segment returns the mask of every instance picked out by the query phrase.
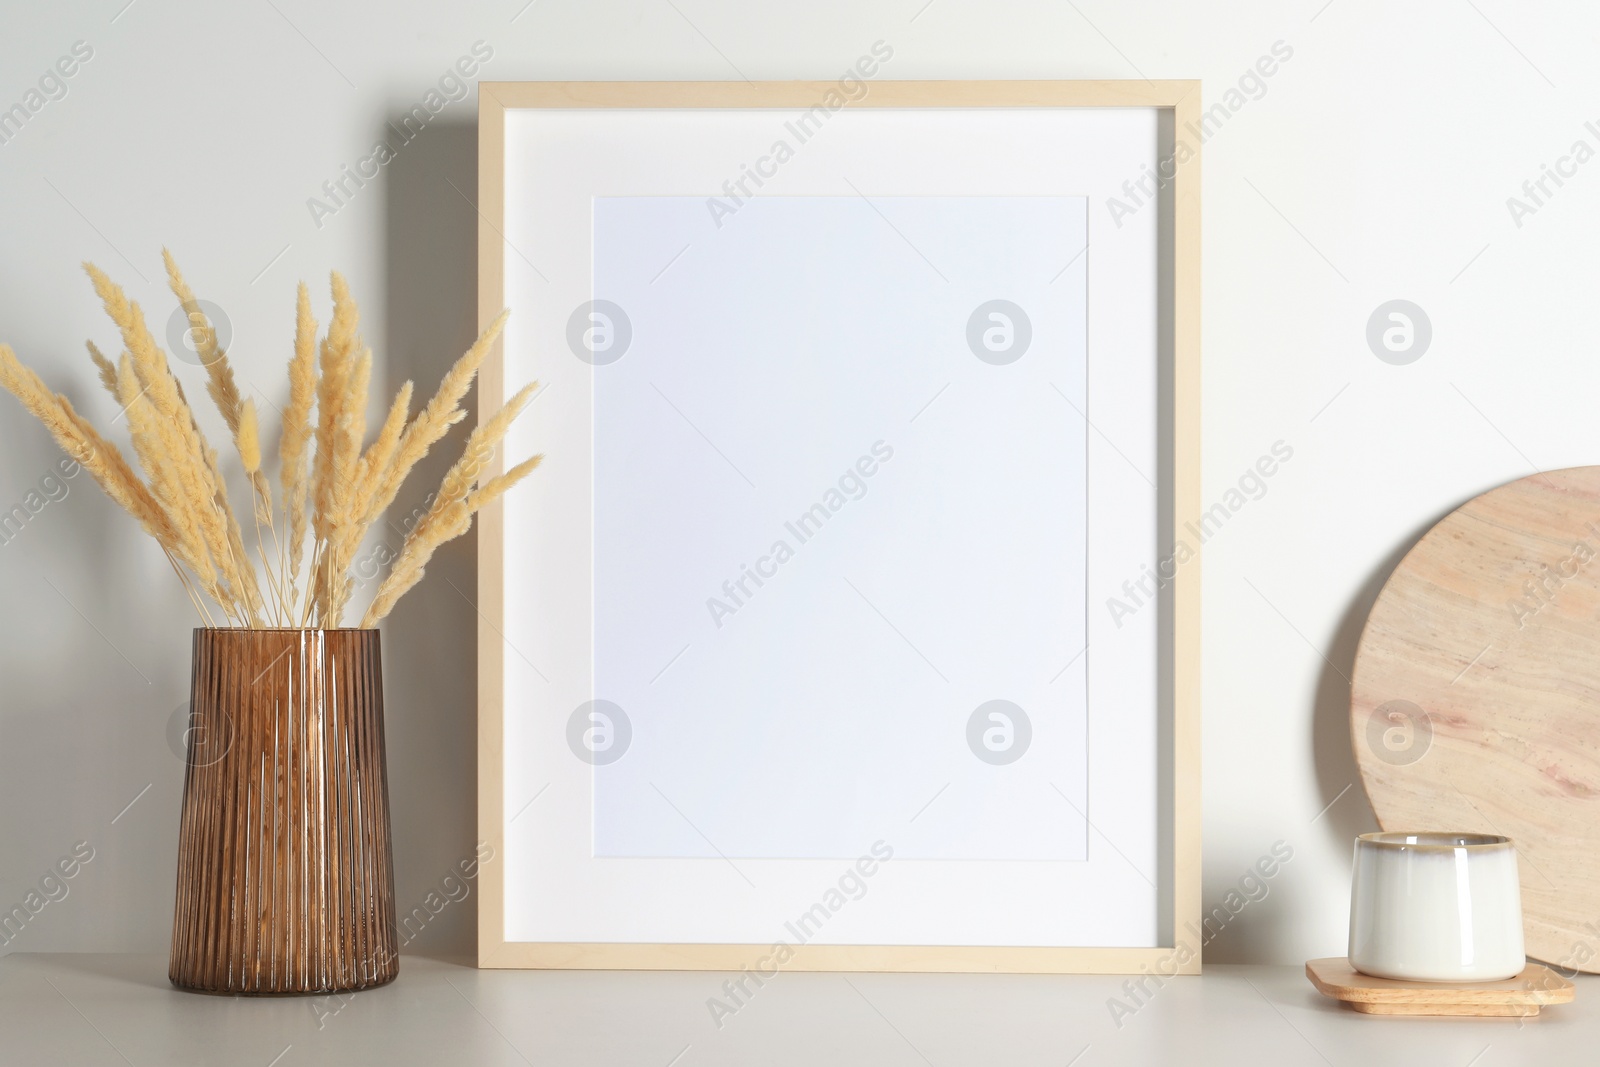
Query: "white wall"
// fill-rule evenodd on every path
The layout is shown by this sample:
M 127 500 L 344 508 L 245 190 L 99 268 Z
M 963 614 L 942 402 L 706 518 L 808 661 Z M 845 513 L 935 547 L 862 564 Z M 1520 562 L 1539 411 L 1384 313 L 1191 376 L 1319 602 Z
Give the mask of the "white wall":
M 580 3 L 568 0 L 334 5 L 291 0 L 241 5 L 104 0 L 60 5 L 12 5 L 0 43 L 0 107 L 10 107 L 78 40 L 94 55 L 0 152 L 0 336 L 103 423 L 117 411 L 96 386 L 80 342 L 113 337 L 77 264 L 92 258 L 165 316 L 158 250 L 172 247 L 199 291 L 227 310 L 241 376 L 281 404 L 295 280 L 344 269 L 363 305 L 384 388 L 411 376 L 428 389 L 472 334 L 475 171 L 475 99 L 450 104 L 366 189 L 317 227 L 305 201 L 357 158 L 478 39 L 495 50 L 481 76 L 493 79 L 832 78 L 880 37 L 895 47 L 884 78 L 1203 78 L 1209 104 L 1280 40 L 1294 53 L 1205 145 L 1204 317 L 1205 499 L 1213 503 L 1279 439 L 1294 456 L 1208 545 L 1205 581 L 1205 899 L 1212 904 L 1280 838 L 1295 858 L 1210 947 L 1209 959 L 1297 961 L 1342 950 L 1350 836 L 1371 826 L 1346 738 L 1346 677 L 1365 612 L 1388 569 L 1430 523 L 1474 493 L 1533 470 L 1586 463 L 1600 363 L 1589 357 L 1600 163 L 1586 165 L 1518 227 L 1505 201 L 1582 139 L 1599 148 L 1600 82 L 1590 55 L 1598 17 L 1579 4 L 1300 2 L 1039 5 L 1003 0 L 766 4 L 705 0 Z M 186 698 L 191 610 L 155 548 L 81 476 L 0 553 L 0 901 L 9 908 L 79 839 L 97 855 L 8 950 L 164 950 L 169 936 L 181 761 L 168 746 L 168 720 Z M 444 579 L 471 590 L 471 540 L 452 545 L 386 627 L 389 747 L 399 901 L 408 906 L 474 845 L 474 610 Z M 0 397 L 0 506 L 20 502 L 58 457 L 46 434 Z M 1410 366 L 1381 363 L 1363 337 L 1372 310 L 1393 297 L 1417 302 L 1433 322 L 1432 348 Z M 415 947 L 469 953 L 472 903 L 446 910 Z

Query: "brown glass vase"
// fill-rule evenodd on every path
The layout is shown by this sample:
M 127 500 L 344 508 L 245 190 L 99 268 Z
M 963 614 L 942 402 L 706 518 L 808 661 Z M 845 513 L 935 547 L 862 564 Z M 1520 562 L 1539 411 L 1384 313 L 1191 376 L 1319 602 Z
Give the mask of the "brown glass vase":
M 311 994 L 362 989 L 392 981 L 398 970 L 379 641 L 377 630 L 197 629 L 194 634 L 191 718 L 180 828 L 175 917 L 169 977 L 180 989 L 233 994 Z

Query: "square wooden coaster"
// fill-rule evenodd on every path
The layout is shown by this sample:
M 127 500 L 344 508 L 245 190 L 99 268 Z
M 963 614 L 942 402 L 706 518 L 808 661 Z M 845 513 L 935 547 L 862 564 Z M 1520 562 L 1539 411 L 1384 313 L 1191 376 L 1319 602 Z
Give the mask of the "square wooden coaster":
M 1428 983 L 1375 978 L 1356 971 L 1346 958 L 1326 958 L 1307 962 L 1306 974 L 1318 991 L 1363 1013 L 1389 1015 L 1470 1016 L 1528 1017 L 1538 1015 L 1543 1005 L 1572 1002 L 1575 992 L 1573 983 L 1542 964 L 1531 962 L 1517 977 L 1497 982 L 1467 983 Z

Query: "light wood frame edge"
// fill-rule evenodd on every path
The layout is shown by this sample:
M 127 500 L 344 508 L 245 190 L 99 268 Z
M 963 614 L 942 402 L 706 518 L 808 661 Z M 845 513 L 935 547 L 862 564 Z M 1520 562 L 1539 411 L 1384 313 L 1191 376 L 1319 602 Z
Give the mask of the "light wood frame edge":
M 1200 564 L 1198 557 L 1173 576 L 1173 661 L 1172 944 L 1160 947 L 798 946 L 786 970 L 1054 973 L 1136 973 L 1145 968 L 1165 974 L 1199 974 L 1201 965 L 1200 670 Z M 1200 510 L 1200 144 L 1183 142 L 1184 131 L 1199 128 L 1200 82 L 1184 81 L 941 81 L 868 83 L 868 95 L 856 107 L 1139 107 L 1173 110 L 1175 143 L 1187 143 L 1192 153 L 1173 166 L 1173 476 L 1172 543 Z M 480 843 L 493 849 L 479 876 L 478 965 L 482 968 L 740 970 L 771 949 L 766 945 L 507 942 L 504 938 L 503 716 L 504 694 L 503 508 L 497 502 L 480 515 L 478 587 L 478 822 Z M 507 110 L 543 107 L 585 108 L 811 107 L 835 84 L 829 82 L 483 82 L 479 84 L 478 171 L 478 326 L 483 330 L 504 307 L 503 253 L 505 118 Z M 504 343 L 497 341 L 480 374 L 480 422 L 504 402 Z

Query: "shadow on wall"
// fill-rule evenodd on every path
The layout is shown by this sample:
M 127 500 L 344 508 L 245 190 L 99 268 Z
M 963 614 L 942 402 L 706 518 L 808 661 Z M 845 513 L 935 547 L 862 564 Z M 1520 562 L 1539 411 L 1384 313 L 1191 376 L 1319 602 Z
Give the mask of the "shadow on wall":
M 1408 534 L 1371 573 L 1351 599 L 1340 620 L 1317 686 L 1313 716 L 1313 751 L 1320 793 L 1332 805 L 1318 821 L 1322 833 L 1330 836 L 1336 846 L 1349 852 L 1354 836 L 1379 829 L 1364 790 L 1352 745 L 1350 710 L 1355 659 L 1360 638 L 1373 604 L 1395 568 L 1432 527 L 1455 509 L 1451 505 Z M 1339 798 L 1348 785 L 1350 790 Z
M 1298 851 L 1320 841 L 1348 858 L 1355 836 L 1379 829 L 1363 786 L 1352 745 L 1350 711 L 1354 665 L 1360 638 L 1373 604 L 1395 568 L 1432 527 L 1455 509 L 1452 505 L 1407 535 L 1372 571 L 1346 604 L 1318 677 L 1312 709 L 1312 746 L 1319 794 L 1327 806 L 1300 839 L 1289 843 Z M 1256 961 L 1273 958 L 1274 946 L 1282 944 L 1292 925 L 1292 914 L 1281 901 L 1271 906 L 1263 900 L 1263 906 L 1252 908 L 1218 934 L 1215 946 L 1208 946 L 1208 960 L 1219 963 Z M 1207 908 L 1218 902 L 1207 898 Z M 1271 894 L 1277 894 L 1277 887 L 1268 887 Z
M 387 756 L 395 845 L 396 907 L 402 918 L 424 909 L 411 923 L 404 951 L 431 954 L 475 954 L 476 893 L 433 914 L 422 907 L 443 876 L 474 855 L 476 836 L 476 532 L 443 546 L 428 565 L 426 579 L 404 597 L 383 625 Z M 432 396 L 442 376 L 476 336 L 476 207 L 476 140 L 476 124 L 435 121 L 408 143 L 384 169 L 385 313 L 387 400 L 406 378 L 416 383 L 415 408 Z M 474 412 L 420 463 L 388 513 L 382 543 L 398 551 L 409 515 L 422 507 L 460 451 L 476 419 L 477 391 L 467 399 Z

